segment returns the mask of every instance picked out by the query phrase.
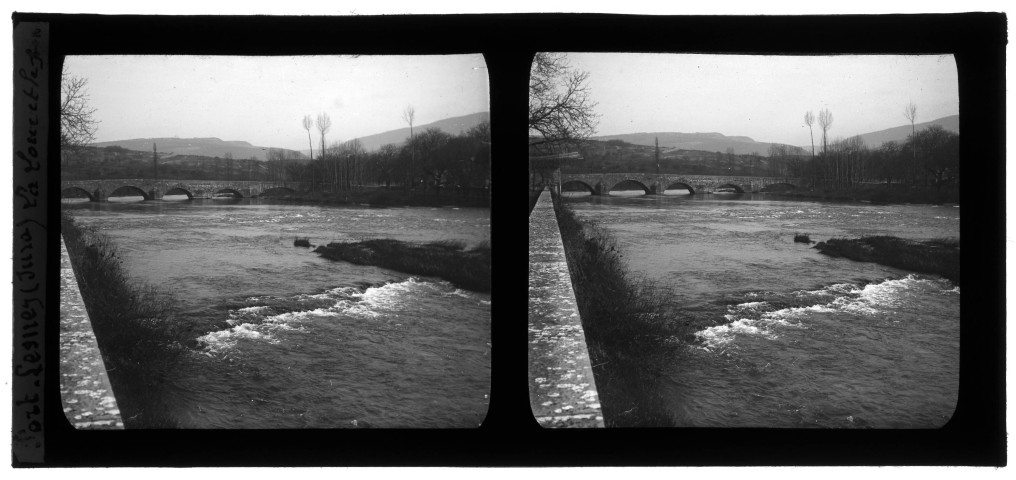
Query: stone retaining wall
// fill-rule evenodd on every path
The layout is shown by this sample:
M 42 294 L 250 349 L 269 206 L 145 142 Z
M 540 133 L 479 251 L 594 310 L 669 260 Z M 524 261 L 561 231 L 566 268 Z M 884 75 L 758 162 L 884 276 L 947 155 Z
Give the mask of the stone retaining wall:
M 549 190 L 544 190 L 529 217 L 529 388 L 532 411 L 542 427 L 604 427 L 603 418 L 585 340 L 584 333 L 575 298 L 561 237 Z
M 124 425 L 88 315 L 84 305 L 65 244 L 61 237 L 60 341 L 60 392 L 64 415 L 76 429 L 123 429 Z

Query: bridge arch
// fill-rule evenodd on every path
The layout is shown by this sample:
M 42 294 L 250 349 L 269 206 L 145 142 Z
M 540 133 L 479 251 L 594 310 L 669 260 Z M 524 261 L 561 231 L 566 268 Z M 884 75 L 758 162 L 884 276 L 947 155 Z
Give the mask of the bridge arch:
M 82 187 L 72 186 L 71 187 L 63 188 L 61 191 L 61 199 L 82 198 L 87 198 L 91 202 L 95 201 L 95 195 Z
M 108 197 L 109 198 L 120 196 L 141 196 L 146 201 L 151 199 L 149 193 L 138 187 L 131 185 L 123 185 L 109 192 Z
M 596 194 L 595 188 L 584 181 L 580 180 L 572 180 L 562 183 L 562 192 L 567 191 L 576 191 L 575 188 L 578 187 L 583 191 L 587 191 L 592 194 Z
M 740 186 L 736 184 L 730 183 L 724 183 L 726 184 L 719 185 L 713 189 L 715 193 L 715 191 L 723 189 L 733 189 L 737 193 L 742 194 L 740 193 L 745 193 L 745 190 Z
M 664 182 L 665 187 L 663 189 L 664 193 L 665 192 L 672 189 L 679 188 L 688 190 L 689 194 L 695 194 L 695 190 L 691 184 L 680 181 L 670 181 L 668 182 Z
M 231 194 L 235 198 L 244 198 L 243 194 L 239 191 L 231 188 L 218 188 L 214 195 L 227 194 Z
M 633 184 L 638 186 L 643 190 L 644 194 L 649 195 L 653 193 L 651 189 L 644 183 L 641 180 L 633 178 L 624 178 L 619 181 L 613 182 L 613 185 L 608 188 L 603 193 L 608 194 L 616 189 L 620 186 L 624 184 Z
M 172 186 L 164 192 L 164 196 L 182 195 L 186 195 L 188 200 L 192 199 L 194 198 L 194 194 L 186 188 L 182 186 Z

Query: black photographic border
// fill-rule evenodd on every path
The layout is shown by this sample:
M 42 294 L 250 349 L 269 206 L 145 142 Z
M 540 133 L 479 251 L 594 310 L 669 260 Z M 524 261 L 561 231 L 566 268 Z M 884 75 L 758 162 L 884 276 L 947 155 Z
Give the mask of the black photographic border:
M 14 13 L 13 22 L 46 22 L 49 26 L 49 99 L 59 99 L 59 73 L 63 55 L 116 54 L 266 55 L 483 53 L 489 70 L 492 131 L 492 177 L 497 179 L 491 210 L 492 239 L 496 237 L 492 302 L 492 380 L 490 410 L 482 428 L 467 430 L 219 430 L 75 431 L 63 418 L 59 402 L 58 347 L 59 170 L 50 167 L 44 191 L 50 206 L 38 222 L 48 225 L 47 268 L 36 272 L 46 280 L 44 425 L 45 466 L 597 466 L 802 465 L 1005 465 L 1004 303 L 1004 78 L 1006 17 L 999 13 L 906 15 L 764 16 L 655 16 L 595 14 L 509 14 L 327 17 L 299 16 L 125 16 Z M 954 418 L 938 430 L 683 429 L 543 430 L 529 412 L 527 357 L 527 213 L 524 190 L 527 184 L 526 113 L 529 63 L 535 51 L 593 51 L 810 55 L 829 54 L 955 54 L 959 75 L 963 163 L 961 236 L 968 241 L 962 257 L 961 352 L 960 398 Z M 14 186 L 25 179 L 22 165 L 15 157 Z M 51 102 L 46 116 L 55 132 L 56 102 Z M 47 149 L 55 159 L 59 142 L 50 134 Z M 16 401 L 28 392 L 13 391 Z M 14 459 L 15 466 L 36 466 Z

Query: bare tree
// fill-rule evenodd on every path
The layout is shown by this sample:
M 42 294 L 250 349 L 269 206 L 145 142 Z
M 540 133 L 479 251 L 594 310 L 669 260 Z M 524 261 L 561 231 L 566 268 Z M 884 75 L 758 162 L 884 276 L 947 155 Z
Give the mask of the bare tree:
M 598 116 L 594 110 L 597 104 L 591 100 L 588 82 L 589 76 L 588 72 L 571 69 L 566 55 L 562 53 L 539 52 L 535 56 L 531 67 L 529 93 L 529 134 L 538 138 L 531 141 L 531 145 L 539 145 L 552 146 L 556 144 L 572 144 L 580 142 L 593 134 L 598 123 Z
M 365 154 L 365 150 L 359 139 L 352 139 L 335 146 L 333 155 L 340 160 L 342 168 L 340 172 L 340 176 L 341 184 L 347 189 L 352 189 L 353 183 L 358 180 L 356 173 L 357 162 Z
M 915 131 L 916 109 L 916 104 L 910 102 L 905 108 L 904 114 L 907 119 L 911 122 L 912 126 L 912 134 L 916 133 Z
M 327 113 L 319 113 L 316 120 L 316 125 L 321 137 L 321 151 L 323 155 L 325 148 L 325 134 L 328 132 L 332 125 L 331 119 Z
M 407 122 L 410 127 L 410 140 L 409 144 L 411 156 L 410 161 L 410 166 L 409 170 L 412 171 L 416 168 L 416 160 L 415 156 L 416 150 L 416 146 L 413 140 L 414 137 L 413 132 L 413 126 L 415 118 L 415 109 L 410 103 L 403 112 L 402 115 L 403 120 Z
M 410 138 L 413 139 L 413 127 L 415 119 L 415 109 L 410 103 L 403 112 L 402 115 L 403 120 L 409 124 L 410 128 Z
M 89 144 L 94 140 L 99 121 L 94 119 L 95 109 L 88 104 L 87 79 L 70 75 L 65 72 L 62 76 L 61 89 L 60 118 L 60 137 L 61 147 L 67 149 L 75 149 Z
M 331 120 L 327 113 L 319 113 L 316 120 L 316 125 L 321 137 L 321 148 L 319 157 L 324 158 L 326 150 L 325 136 L 332 124 Z M 334 177 L 335 185 L 338 185 L 338 164 L 334 163 Z
M 806 113 L 804 117 L 804 122 L 809 128 L 810 133 L 811 137 L 812 153 L 812 157 L 816 156 L 815 155 L 814 143 L 813 130 L 813 125 L 815 118 L 813 113 L 809 109 Z
M 399 147 L 392 144 L 385 144 L 378 149 L 375 153 L 378 173 L 378 180 L 384 182 L 386 189 L 390 188 L 392 179 L 394 178 L 399 167 L 398 162 Z
M 916 114 L 916 104 L 911 101 L 911 102 L 907 104 L 904 111 L 904 116 L 912 123 L 912 138 L 916 138 L 916 130 L 915 126 Z M 916 150 L 918 141 L 913 141 L 913 158 L 912 169 L 915 169 L 917 165 Z
M 310 148 L 310 159 L 313 160 L 313 147 L 312 143 L 310 130 L 313 125 L 312 119 L 310 115 L 305 115 L 302 120 L 303 128 L 307 131 L 308 135 L 308 141 Z
M 819 114 L 818 118 L 820 127 L 822 129 L 823 153 L 825 153 L 828 147 L 827 138 L 827 131 L 831 128 L 833 121 L 833 116 L 831 112 L 827 109 L 822 109 Z

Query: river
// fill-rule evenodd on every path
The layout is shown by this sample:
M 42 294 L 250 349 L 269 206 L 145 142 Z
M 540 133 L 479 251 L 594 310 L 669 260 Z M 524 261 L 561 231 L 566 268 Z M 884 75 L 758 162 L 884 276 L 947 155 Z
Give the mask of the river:
M 440 279 L 416 277 L 390 270 L 323 259 L 309 249 L 292 246 L 296 237 L 308 237 L 313 244 L 379 238 L 418 242 L 459 239 L 471 246 L 490 238 L 490 209 L 409 207 L 405 208 L 331 207 L 286 204 L 265 199 L 195 200 L 63 204 L 79 225 L 94 227 L 112 239 L 125 258 L 131 276 L 172 295 L 176 306 L 173 321 L 188 325 L 190 333 L 181 365 L 167 383 L 171 416 L 184 428 L 332 428 L 355 427 L 406 428 L 477 427 L 486 416 L 490 387 L 490 294 L 461 290 Z
M 959 380 L 960 289 L 945 279 L 878 265 L 825 256 L 805 244 L 792 242 L 796 233 L 808 234 L 815 241 L 883 234 L 916 239 L 959 238 L 960 210 L 957 206 L 895 205 L 778 200 L 764 194 L 631 196 L 566 196 L 566 201 L 580 218 L 605 226 L 618 241 L 632 271 L 646 276 L 668 300 L 668 316 L 695 332 L 683 339 L 662 387 L 671 413 L 680 426 L 727 427 L 938 428 L 950 419 L 957 403 Z

